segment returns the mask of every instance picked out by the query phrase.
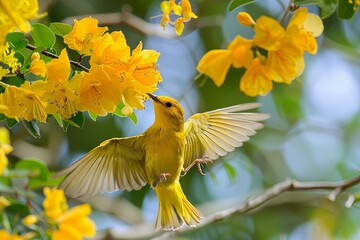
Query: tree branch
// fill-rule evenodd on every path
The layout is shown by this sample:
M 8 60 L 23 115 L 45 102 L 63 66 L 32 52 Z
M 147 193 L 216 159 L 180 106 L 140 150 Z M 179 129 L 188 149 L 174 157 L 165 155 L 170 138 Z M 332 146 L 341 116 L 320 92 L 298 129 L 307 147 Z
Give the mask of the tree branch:
M 78 62 L 71 60 L 70 59 L 70 64 L 78 68 L 87 72 L 89 72 L 89 69 L 83 65 L 79 62 Z M 59 56 L 50 52 L 49 52 L 45 50 L 40 52 L 40 53 L 44 55 L 55 59 L 59 58 Z M 30 44 L 27 44 L 26 48 L 31 50 L 33 51 L 37 49 L 37 47 Z
M 360 175 L 353 178 L 347 180 L 336 182 L 302 182 L 295 180 L 288 179 L 275 185 L 267 190 L 262 194 L 256 197 L 250 199 L 238 206 L 218 212 L 203 219 L 201 223 L 198 227 L 194 228 L 181 228 L 177 231 L 171 232 L 167 232 L 159 233 L 154 239 L 160 240 L 161 239 L 167 239 L 174 236 L 187 232 L 192 231 L 205 226 L 225 219 L 232 216 L 247 213 L 262 206 L 266 203 L 282 194 L 286 192 L 292 192 L 314 190 L 332 190 L 327 198 L 331 201 L 335 201 L 338 195 L 345 191 L 347 189 L 359 183 L 360 183 Z M 346 207 L 351 207 L 347 205 Z

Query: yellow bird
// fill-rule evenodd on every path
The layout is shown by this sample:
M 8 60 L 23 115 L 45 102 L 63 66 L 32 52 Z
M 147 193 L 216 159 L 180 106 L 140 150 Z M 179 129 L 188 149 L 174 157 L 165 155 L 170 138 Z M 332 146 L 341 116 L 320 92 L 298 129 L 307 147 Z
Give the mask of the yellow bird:
M 252 103 L 242 104 L 194 115 L 184 122 L 184 110 L 176 100 L 166 96 L 156 96 L 152 94 L 147 94 L 154 100 L 155 122 L 142 134 L 137 136 L 122 138 L 113 138 L 103 142 L 79 160 L 66 168 L 56 173 L 54 177 L 66 176 L 59 186 L 68 196 L 73 198 L 89 196 L 105 192 L 111 192 L 119 189 L 124 190 L 138 190 L 148 183 L 153 187 L 158 198 L 159 205 L 155 229 L 176 230 L 185 222 L 189 226 L 195 226 L 200 223 L 201 213 L 187 199 L 183 192 L 179 182 L 180 176 L 185 174 L 196 163 L 199 171 L 202 175 L 200 164 L 205 162 L 214 160 L 232 151 L 241 145 L 257 132 L 254 131 L 262 128 L 262 124 L 257 122 L 268 118 L 268 114 L 258 113 L 238 113 L 242 111 L 259 107 L 260 103 Z

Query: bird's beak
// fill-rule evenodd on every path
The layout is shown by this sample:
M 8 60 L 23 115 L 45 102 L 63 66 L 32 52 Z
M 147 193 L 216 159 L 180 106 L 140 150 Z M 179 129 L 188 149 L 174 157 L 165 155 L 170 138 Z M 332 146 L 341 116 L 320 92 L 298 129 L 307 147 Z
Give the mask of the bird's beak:
M 146 94 L 151 97 L 153 101 L 157 102 L 158 103 L 162 104 L 162 103 L 156 95 L 149 93 Z

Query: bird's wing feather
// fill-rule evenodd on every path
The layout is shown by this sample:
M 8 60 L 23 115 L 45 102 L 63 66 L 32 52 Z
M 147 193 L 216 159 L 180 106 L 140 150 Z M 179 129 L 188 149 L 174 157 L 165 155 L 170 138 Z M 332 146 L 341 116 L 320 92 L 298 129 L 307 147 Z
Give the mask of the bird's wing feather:
M 125 138 L 115 138 L 107 140 L 102 143 L 76 162 L 64 169 L 56 173 L 53 177 L 65 176 L 64 180 L 60 183 L 59 188 L 63 189 L 68 196 L 74 198 L 94 195 L 99 193 L 116 191 L 118 189 L 131 191 L 132 190 L 138 190 L 146 184 L 146 177 L 144 163 L 145 154 L 142 149 L 141 142 L 142 135 Z
M 242 111 L 259 107 L 260 103 L 247 103 L 202 113 L 196 114 L 189 118 L 185 123 L 185 131 L 186 141 L 184 159 L 184 169 L 196 159 L 203 158 L 207 158 L 214 160 L 221 156 L 223 156 L 229 152 L 233 151 L 236 147 L 240 147 L 245 141 L 249 140 L 249 136 L 254 135 L 258 129 L 263 128 L 262 124 L 257 122 L 269 118 L 269 114 L 257 113 L 239 113 Z

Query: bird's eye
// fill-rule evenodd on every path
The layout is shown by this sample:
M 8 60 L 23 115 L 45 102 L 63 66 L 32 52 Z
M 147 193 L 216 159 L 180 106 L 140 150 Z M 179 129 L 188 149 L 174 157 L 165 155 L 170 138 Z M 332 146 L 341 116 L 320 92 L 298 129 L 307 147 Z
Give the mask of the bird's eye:
M 172 105 L 172 103 L 171 102 L 167 102 L 165 103 L 166 107 L 171 107 Z

